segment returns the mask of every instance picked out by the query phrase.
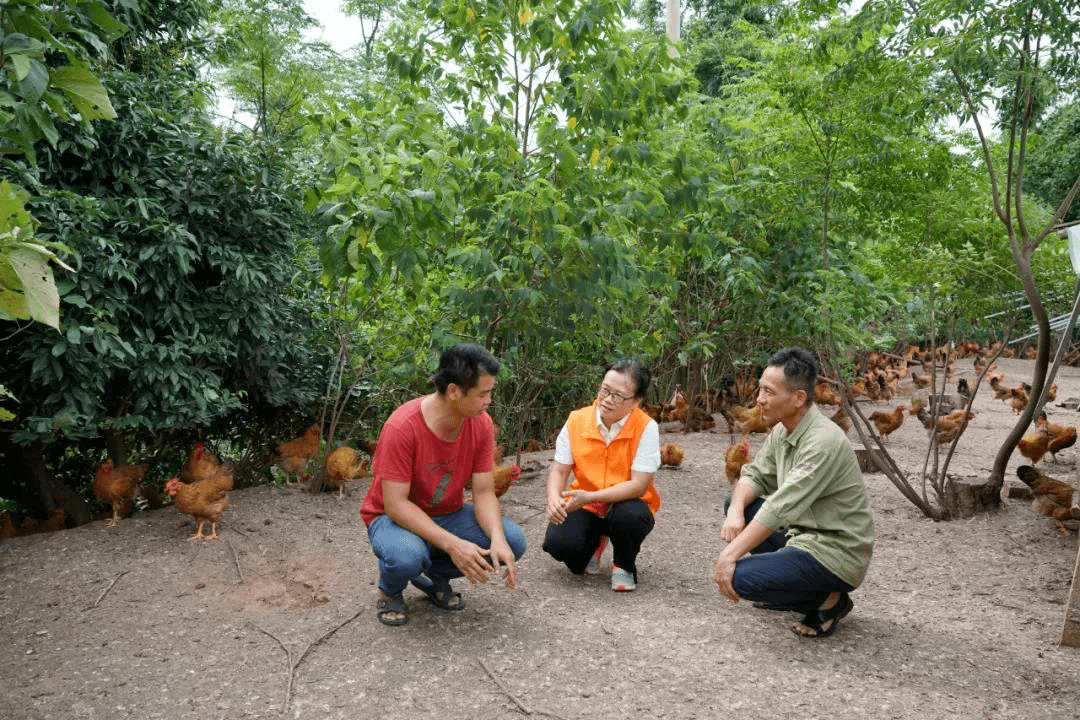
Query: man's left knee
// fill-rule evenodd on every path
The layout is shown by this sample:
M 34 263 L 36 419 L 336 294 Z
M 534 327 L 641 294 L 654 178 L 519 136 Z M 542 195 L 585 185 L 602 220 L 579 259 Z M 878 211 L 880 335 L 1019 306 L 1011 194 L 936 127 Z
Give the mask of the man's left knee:
M 516 524 L 504 518 L 503 524 L 504 534 L 516 560 L 521 558 L 527 548 L 528 542 L 523 530 Z

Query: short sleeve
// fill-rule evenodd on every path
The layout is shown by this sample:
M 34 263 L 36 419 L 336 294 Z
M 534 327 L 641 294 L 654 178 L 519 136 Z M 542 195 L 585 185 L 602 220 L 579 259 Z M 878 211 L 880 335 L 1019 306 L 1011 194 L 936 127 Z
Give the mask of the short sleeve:
M 494 428 L 492 418 L 486 413 L 476 420 L 474 428 L 474 445 L 476 452 L 473 459 L 472 474 L 492 472 L 494 465 L 493 459 L 494 447 Z
M 659 429 L 655 420 L 650 419 L 642 433 L 631 468 L 632 471 L 650 473 L 655 473 L 660 466 L 661 461 L 659 445 Z
M 378 479 L 409 484 L 413 481 L 414 458 L 416 453 L 416 439 L 408 424 L 403 422 L 386 423 L 380 434 L 372 464 Z
M 573 465 L 573 457 L 570 445 L 570 440 L 568 426 L 565 422 L 556 440 L 555 447 L 554 461 L 564 465 Z

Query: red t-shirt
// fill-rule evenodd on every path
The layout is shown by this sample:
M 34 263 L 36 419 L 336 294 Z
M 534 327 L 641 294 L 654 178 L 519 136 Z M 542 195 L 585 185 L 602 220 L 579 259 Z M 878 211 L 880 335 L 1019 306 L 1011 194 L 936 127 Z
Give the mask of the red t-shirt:
M 422 397 L 407 402 L 394 411 L 381 430 L 372 464 L 373 479 L 360 511 L 363 520 L 367 526 L 378 516 L 384 514 L 382 480 L 411 484 L 408 498 L 430 516 L 447 514 L 461 509 L 464 504 L 464 489 L 474 473 L 490 472 L 493 468 L 493 452 L 494 440 L 493 423 L 487 412 L 477 418 L 466 419 L 457 438 L 452 443 L 440 439 L 426 426 L 421 409 Z

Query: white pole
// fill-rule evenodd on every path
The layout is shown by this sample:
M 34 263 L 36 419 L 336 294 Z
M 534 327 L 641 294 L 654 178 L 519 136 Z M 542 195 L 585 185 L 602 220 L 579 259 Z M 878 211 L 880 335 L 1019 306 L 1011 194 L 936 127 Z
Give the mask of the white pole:
M 680 16 L 678 0 L 667 0 L 667 7 L 666 26 L 667 34 L 670 44 L 668 49 L 670 57 L 674 58 L 678 57 L 678 52 L 676 46 L 679 40 L 680 34 Z

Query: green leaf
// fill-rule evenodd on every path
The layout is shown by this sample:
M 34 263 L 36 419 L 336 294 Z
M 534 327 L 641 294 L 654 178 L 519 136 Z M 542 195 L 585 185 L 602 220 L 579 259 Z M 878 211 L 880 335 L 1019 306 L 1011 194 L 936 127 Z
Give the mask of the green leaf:
M 21 33 L 10 33 L 3 38 L 2 49 L 5 55 L 12 56 L 17 54 L 26 55 L 30 55 L 36 57 L 42 57 L 42 48 L 41 43 Z
M 85 120 L 98 119 L 116 119 L 116 114 L 110 102 L 105 88 L 95 76 L 85 69 L 69 66 L 52 71 L 51 85 L 61 90 L 76 107 Z
M 16 317 L 34 319 L 59 330 L 59 298 L 52 272 L 48 262 L 48 256 L 24 247 L 20 247 L 8 252 L 6 257 L 0 257 L 0 279 L 6 278 L 10 280 L 10 276 L 1 265 L 7 264 L 18 278 L 19 287 L 7 287 L 9 282 L 3 282 L 0 288 L 0 308 Z
M 59 140 L 59 132 L 56 127 L 51 118 L 42 110 L 40 106 L 35 104 L 27 107 L 27 115 L 37 129 L 38 133 L 45 138 L 50 145 L 55 148 Z
M 26 103 L 37 103 L 43 96 L 49 84 L 49 71 L 42 63 L 32 59 L 28 63 L 28 69 L 25 76 L 19 82 L 19 89 Z
M 30 72 L 30 58 L 24 55 L 18 54 L 10 56 L 16 75 L 16 79 L 21 82 Z
M 114 18 L 102 4 L 98 3 L 92 3 L 86 9 L 87 14 L 92 21 L 100 28 L 105 31 L 107 40 L 111 42 L 125 34 L 129 29 L 128 27 Z

